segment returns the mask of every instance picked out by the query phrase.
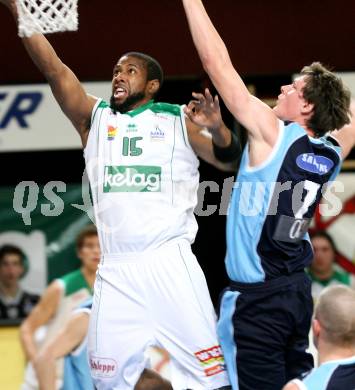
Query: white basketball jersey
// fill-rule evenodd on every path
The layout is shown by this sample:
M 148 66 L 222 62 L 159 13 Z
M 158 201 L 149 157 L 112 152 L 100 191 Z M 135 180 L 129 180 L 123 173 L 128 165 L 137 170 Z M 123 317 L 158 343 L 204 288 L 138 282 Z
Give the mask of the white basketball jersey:
M 163 244 L 174 240 L 185 239 L 193 243 L 197 230 L 197 224 L 193 212 L 197 199 L 197 192 L 199 181 L 198 160 L 189 143 L 186 128 L 184 114 L 180 106 L 163 103 L 150 102 L 125 114 L 113 113 L 105 101 L 99 100 L 94 108 L 87 145 L 84 152 L 93 200 L 96 223 L 99 232 L 102 254 L 144 251 L 156 248 Z

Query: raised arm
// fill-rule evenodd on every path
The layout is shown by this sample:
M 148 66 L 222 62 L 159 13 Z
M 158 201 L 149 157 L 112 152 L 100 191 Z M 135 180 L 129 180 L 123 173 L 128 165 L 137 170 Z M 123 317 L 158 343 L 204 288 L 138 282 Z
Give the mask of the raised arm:
M 348 155 L 350 153 L 351 149 L 355 147 L 355 100 L 353 99 L 351 103 L 350 111 L 352 116 L 350 124 L 344 126 L 342 129 L 333 131 L 330 135 L 337 140 L 342 150 L 342 158 L 345 159 Z
M 256 141 L 265 142 L 272 146 L 276 143 L 278 131 L 278 123 L 277 118 L 271 108 L 250 94 L 245 85 L 233 66 L 226 47 L 207 14 L 201 0 L 182 0 L 188 21 L 193 40 L 205 70 L 208 74 L 227 107 L 233 115 L 248 131 L 248 136 Z
M 82 86 L 74 74 L 59 58 L 51 45 L 45 37 L 41 34 L 36 34 L 30 37 L 21 39 L 28 53 L 37 67 L 47 80 L 52 90 L 54 96 L 63 111 L 80 134 L 84 147 L 86 143 L 92 110 L 95 104 L 96 99 L 86 94 Z M 6 5 L 10 10 L 17 22 L 17 9 L 15 0 L 0 0 L 0 2 Z

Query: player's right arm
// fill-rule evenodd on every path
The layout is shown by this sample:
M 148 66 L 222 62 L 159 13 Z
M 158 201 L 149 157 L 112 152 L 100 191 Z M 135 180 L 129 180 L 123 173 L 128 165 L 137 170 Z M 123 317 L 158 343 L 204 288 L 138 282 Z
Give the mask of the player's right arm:
M 266 145 L 272 146 L 276 143 L 278 132 L 278 120 L 272 109 L 255 97 L 250 94 L 241 78 L 233 66 L 226 47 L 224 43 L 212 23 L 203 5 L 201 0 L 183 0 L 183 4 L 194 43 L 198 52 L 204 68 L 208 74 L 227 107 L 233 115 L 248 131 L 248 136 L 251 141 Z
M 63 111 L 80 134 L 84 147 L 86 144 L 90 123 L 91 113 L 96 102 L 95 98 L 87 95 L 79 81 L 75 75 L 60 59 L 47 39 L 41 34 L 35 34 L 28 38 L 23 38 L 22 41 L 28 53 L 37 67 L 47 80 L 52 90 L 54 96 Z M 17 9 L 15 0 L 0 0 L 4 4 L 9 8 L 17 21 Z
M 65 327 L 57 336 L 57 337 L 42 349 L 34 361 L 34 367 L 36 372 L 40 390 L 56 390 L 56 359 L 63 357 L 72 352 L 75 348 L 81 344 L 87 334 L 89 322 L 89 314 L 86 312 L 80 312 L 75 314 L 74 314 Z
M 57 281 L 53 281 L 46 289 L 39 302 L 33 309 L 28 317 L 23 322 L 20 328 L 20 338 L 26 356 L 29 361 L 33 361 L 37 354 L 37 348 L 34 337 L 36 330 L 41 326 L 47 324 L 50 319 L 53 318 L 57 311 L 63 291 L 61 284 Z

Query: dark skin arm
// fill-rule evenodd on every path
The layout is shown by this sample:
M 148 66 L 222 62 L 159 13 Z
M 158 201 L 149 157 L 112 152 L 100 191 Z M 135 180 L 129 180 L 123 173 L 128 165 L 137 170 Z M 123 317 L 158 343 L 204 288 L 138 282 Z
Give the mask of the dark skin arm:
M 186 122 L 188 133 L 190 143 L 196 154 L 205 161 L 219 169 L 225 171 L 231 171 L 235 172 L 240 155 L 236 155 L 234 161 L 226 163 L 220 161 L 215 157 L 213 149 L 212 140 L 218 147 L 228 147 L 231 142 L 231 133 L 222 120 L 219 103 L 218 96 L 213 97 L 207 88 L 205 94 L 193 93 L 194 100 L 192 100 L 184 110 L 187 117 Z
M 87 95 L 79 81 L 73 72 L 62 62 L 49 42 L 43 34 L 35 34 L 30 37 L 22 39 L 23 45 L 31 58 L 37 67 L 47 80 L 55 98 L 64 113 L 73 124 L 80 136 L 84 147 L 85 147 L 87 140 L 90 123 L 91 114 L 97 99 L 89 95 Z M 16 0 L 0 0 L 11 12 L 15 20 L 18 18 Z

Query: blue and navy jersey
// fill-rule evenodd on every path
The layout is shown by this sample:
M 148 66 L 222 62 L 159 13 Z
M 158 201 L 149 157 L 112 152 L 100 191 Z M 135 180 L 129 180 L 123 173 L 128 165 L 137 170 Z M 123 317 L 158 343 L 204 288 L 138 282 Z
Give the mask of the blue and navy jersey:
M 307 231 L 312 217 L 328 183 L 333 180 L 340 170 L 341 162 L 341 152 L 336 140 L 330 137 L 324 137 L 317 139 L 310 137 L 302 127 L 296 123 L 285 126 L 280 121 L 280 129 L 277 142 L 270 156 L 262 165 L 250 168 L 248 150 L 248 144 L 244 150 L 238 174 L 233 190 L 227 221 L 227 249 L 226 262 L 227 272 L 231 280 L 243 283 L 261 282 L 302 270 L 312 261 L 313 253 Z
M 293 380 L 301 390 L 355 390 L 355 355 L 350 358 L 335 360 L 324 363 L 319 367 L 312 370 L 301 380 Z

